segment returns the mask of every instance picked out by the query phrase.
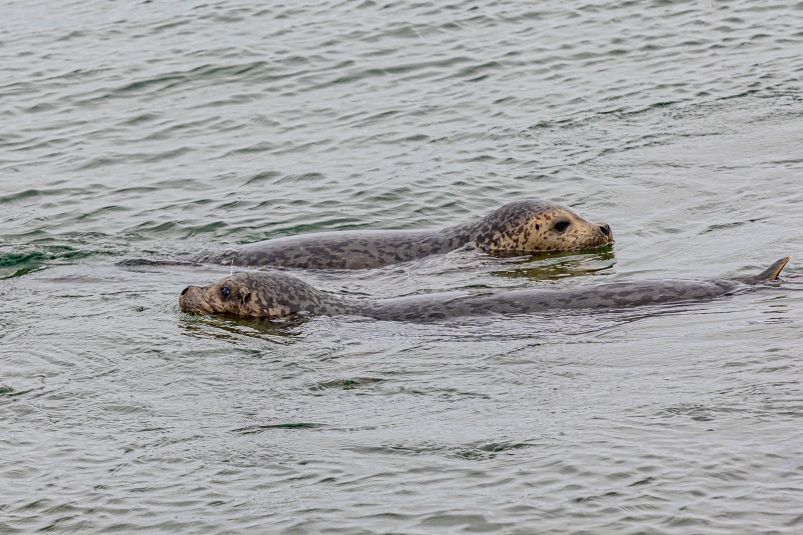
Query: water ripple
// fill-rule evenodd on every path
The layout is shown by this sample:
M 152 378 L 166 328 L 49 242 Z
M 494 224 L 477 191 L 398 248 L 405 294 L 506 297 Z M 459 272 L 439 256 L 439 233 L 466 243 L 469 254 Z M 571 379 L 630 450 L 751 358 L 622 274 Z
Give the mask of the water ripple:
M 108 531 L 414 533 L 498 532 L 797 533 L 801 522 L 800 298 L 793 283 L 779 296 L 750 296 L 665 311 L 511 317 L 433 325 L 409 325 L 352 318 L 319 318 L 293 325 L 188 316 L 179 310 L 175 297 L 188 284 L 215 281 L 231 268 L 116 264 L 121 258 L 164 258 L 205 248 L 323 230 L 436 228 L 476 219 L 512 199 L 543 198 L 570 204 L 591 218 L 610 223 L 618 240 L 613 248 L 587 254 L 498 259 L 466 251 L 356 274 L 343 272 L 295 273 L 322 290 L 367 299 L 459 289 L 571 284 L 616 278 L 746 274 L 787 253 L 797 259 L 800 211 L 803 10 L 793 2 L 520 3 L 511 1 L 321 2 L 306 5 L 184 0 L 163 5 L 5 0 L 0 48 L 0 335 L 0 532 L 104 532 Z

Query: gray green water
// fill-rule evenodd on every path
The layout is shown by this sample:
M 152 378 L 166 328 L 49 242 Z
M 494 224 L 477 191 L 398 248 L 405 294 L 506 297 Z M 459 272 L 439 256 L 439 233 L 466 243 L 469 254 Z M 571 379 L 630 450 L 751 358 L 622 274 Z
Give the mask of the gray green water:
M 368 298 L 465 288 L 572 284 L 617 278 L 712 276 L 749 273 L 791 254 L 790 273 L 802 272 L 803 188 L 803 4 L 791 2 L 366 2 L 329 1 L 281 4 L 191 1 L 95 2 L 2 1 L 0 14 L 0 533 L 65 532 L 278 533 L 556 533 L 799 533 L 803 527 L 803 297 L 792 289 L 758 293 L 657 314 L 646 312 L 532 316 L 417 326 L 346 318 L 318 318 L 294 328 L 184 315 L 176 304 L 182 287 L 219 279 L 228 268 L 121 268 L 116 261 L 323 230 L 439 227 L 476 218 L 511 200 L 527 197 L 564 202 L 613 228 L 617 241 L 611 250 L 520 261 L 464 252 L 361 273 L 297 273 L 320 289 Z

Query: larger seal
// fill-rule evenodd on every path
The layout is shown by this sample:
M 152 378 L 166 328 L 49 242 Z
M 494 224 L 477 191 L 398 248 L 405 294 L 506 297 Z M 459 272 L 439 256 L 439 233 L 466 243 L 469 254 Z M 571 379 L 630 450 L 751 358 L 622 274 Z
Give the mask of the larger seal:
M 182 311 L 199 314 L 230 314 L 249 317 L 280 318 L 305 313 L 316 315 L 357 315 L 383 320 L 423 322 L 466 316 L 533 313 L 556 310 L 589 309 L 622 309 L 634 307 L 693 301 L 703 301 L 747 291 L 764 283 L 776 280 L 790 258 L 786 257 L 777 261 L 760 274 L 748 277 L 706 280 L 664 280 L 620 281 L 591 285 L 574 285 L 567 288 L 538 288 L 479 293 L 453 292 L 374 301 L 348 299 L 324 293 L 296 278 L 280 272 L 249 272 L 236 274 L 207 287 L 188 286 L 181 294 L 179 302 Z
M 507 204 L 480 220 L 443 229 L 383 231 L 348 231 L 316 233 L 274 239 L 219 251 L 201 253 L 191 260 L 197 262 L 241 266 L 272 266 L 311 269 L 357 269 L 374 268 L 456 250 L 469 244 L 487 252 L 515 252 L 564 251 L 590 249 L 613 242 L 613 234 L 608 224 L 589 222 L 570 208 L 549 202 L 536 200 L 524 200 Z

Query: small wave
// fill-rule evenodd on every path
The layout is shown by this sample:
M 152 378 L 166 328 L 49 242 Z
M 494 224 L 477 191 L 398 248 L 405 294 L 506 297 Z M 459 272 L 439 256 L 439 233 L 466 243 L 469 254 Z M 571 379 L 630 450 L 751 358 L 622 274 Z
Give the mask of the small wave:
M 67 246 L 49 246 L 44 250 L 24 252 L 0 253 L 0 279 L 8 279 L 22 276 L 45 268 L 49 265 L 75 261 L 97 255 L 104 255 L 115 254 L 108 251 L 92 251 L 80 250 Z
M 235 429 L 232 431 L 243 434 L 253 434 L 276 429 L 314 429 L 324 427 L 325 424 L 304 422 L 300 422 L 298 423 L 283 423 L 251 426 L 242 428 Z

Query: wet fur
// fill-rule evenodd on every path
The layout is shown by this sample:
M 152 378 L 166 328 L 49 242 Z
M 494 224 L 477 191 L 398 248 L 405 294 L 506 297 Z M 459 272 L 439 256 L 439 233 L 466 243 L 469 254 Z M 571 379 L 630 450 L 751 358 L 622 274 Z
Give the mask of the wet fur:
M 569 208 L 545 201 L 525 200 L 507 204 L 479 221 L 436 230 L 387 231 L 346 231 L 308 234 L 274 239 L 220 251 L 202 253 L 193 258 L 194 262 L 244 266 L 275 266 L 308 269 L 359 269 L 374 268 L 456 250 L 469 244 L 487 252 L 501 252 L 516 251 L 526 252 L 578 250 L 598 247 L 613 241 L 612 232 L 607 224 L 589 222 Z M 571 225 L 564 231 L 556 231 L 554 225 L 561 221 L 568 221 Z
M 188 286 L 179 298 L 180 307 L 187 312 L 203 314 L 230 314 L 253 317 L 278 318 L 304 313 L 315 315 L 357 315 L 383 320 L 423 322 L 467 316 L 485 316 L 497 314 L 522 314 L 558 310 L 587 309 L 618 309 L 683 302 L 704 301 L 748 291 L 758 285 L 776 279 L 789 259 L 785 257 L 760 274 L 752 277 L 707 280 L 619 281 L 593 285 L 579 285 L 567 287 L 493 291 L 479 293 L 453 292 L 374 301 L 346 299 L 327 294 L 292 276 L 282 273 L 258 272 L 238 273 L 208 287 Z M 227 298 L 222 297 L 224 288 L 230 292 Z

